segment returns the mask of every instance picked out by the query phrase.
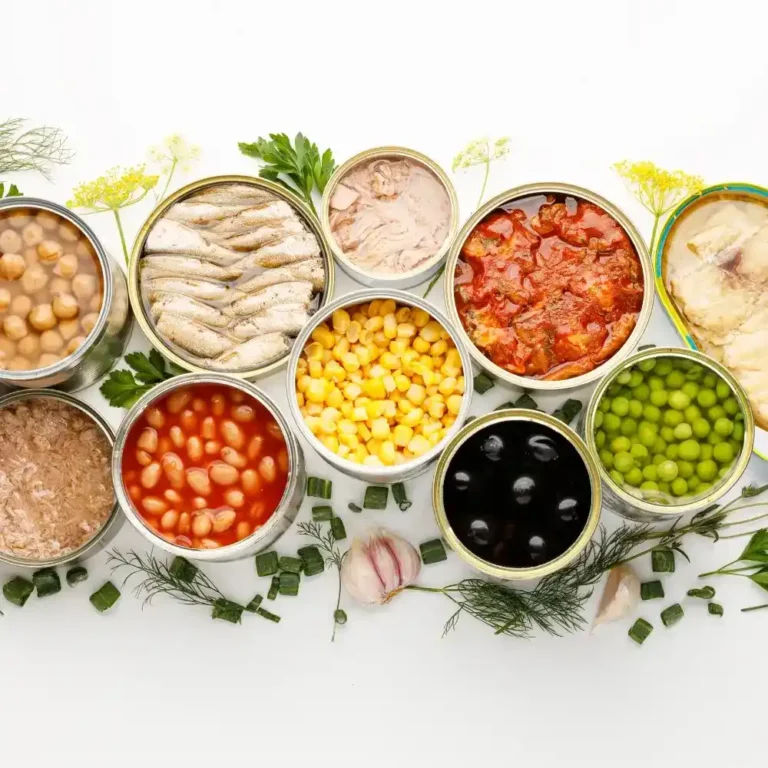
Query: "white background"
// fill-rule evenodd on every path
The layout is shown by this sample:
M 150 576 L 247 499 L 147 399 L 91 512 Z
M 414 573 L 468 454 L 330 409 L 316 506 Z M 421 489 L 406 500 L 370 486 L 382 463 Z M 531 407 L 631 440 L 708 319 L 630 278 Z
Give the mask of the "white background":
M 652 222 L 609 167 L 622 158 L 643 159 L 701 174 L 710 183 L 738 180 L 767 184 L 765 4 L 745 2 L 480 2 L 188 2 L 7 0 L 1 8 L 0 116 L 22 116 L 64 127 L 78 156 L 49 183 L 37 176 L 10 177 L 27 192 L 64 203 L 75 183 L 93 178 L 111 166 L 144 161 L 148 147 L 175 131 L 203 147 L 202 160 L 180 182 L 218 173 L 256 173 L 255 162 L 240 155 L 235 144 L 272 131 L 303 131 L 342 161 L 359 150 L 384 144 L 404 144 L 427 153 L 446 167 L 469 138 L 512 135 L 512 154 L 492 170 L 488 194 L 525 182 L 559 180 L 588 186 L 622 206 L 647 236 Z M 159 600 L 144 611 L 128 591 L 110 613 L 98 616 L 86 598 L 108 575 L 103 554 L 89 561 L 90 581 L 45 601 L 32 598 L 22 611 L 6 603 L 0 623 L 0 763 L 7 766 L 162 764 L 309 765 L 363 766 L 580 765 L 727 766 L 764 760 L 765 647 L 768 613 L 740 614 L 738 608 L 766 600 L 745 580 L 715 583 L 727 615 L 721 621 L 688 600 L 684 622 L 666 631 L 658 619 L 658 602 L 639 609 L 657 628 L 642 650 L 627 639 L 628 619 L 590 635 L 517 641 L 498 637 L 466 617 L 446 640 L 440 632 L 452 606 L 438 595 L 406 594 L 384 608 L 364 611 L 345 602 L 350 620 L 330 645 L 334 575 L 305 582 L 298 599 L 281 598 L 274 608 L 284 619 L 277 626 L 249 616 L 240 627 L 211 621 L 206 611 Z M 351 533 L 378 519 L 417 542 L 435 536 L 427 477 L 409 484 L 413 509 L 344 517 Z M 664 581 L 670 603 L 695 584 L 696 574 L 733 559 L 744 541 L 689 543 L 693 563 Z M 250 560 L 207 569 L 224 591 L 242 601 L 263 590 Z M 454 177 L 465 217 L 473 212 L 482 176 L 477 168 Z M 442 586 L 469 573 L 453 555 L 446 564 L 425 568 L 421 582 Z M 334 505 L 339 512 L 362 495 L 364 484 L 334 476 Z M 645 341 L 679 343 L 658 305 Z M 89 221 L 117 259 L 121 253 L 112 221 L 106 215 Z M 499 387 L 474 402 L 473 413 L 487 411 L 510 395 Z M 95 387 L 83 394 L 117 425 L 123 412 L 109 409 Z M 116 544 L 145 550 L 144 541 L 126 525 Z M 125 225 L 132 236 L 152 206 L 132 208 Z M 754 458 L 744 480 L 768 482 L 766 464 Z M 284 379 L 278 373 L 262 385 L 284 403 Z M 310 474 L 334 474 L 309 450 Z M 290 553 L 300 542 L 292 531 L 279 544 Z M 336 295 L 353 286 L 341 276 Z M 148 348 L 137 332 L 134 347 Z

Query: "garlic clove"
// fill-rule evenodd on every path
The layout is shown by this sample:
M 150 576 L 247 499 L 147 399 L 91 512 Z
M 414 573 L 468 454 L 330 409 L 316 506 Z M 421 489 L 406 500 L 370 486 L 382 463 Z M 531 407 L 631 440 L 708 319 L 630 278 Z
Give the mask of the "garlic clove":
M 629 614 L 640 599 L 640 581 L 632 567 L 628 565 L 622 565 L 613 568 L 609 573 L 592 627 L 593 632 L 599 625 L 619 620 Z
M 383 591 L 380 579 L 368 555 L 366 543 L 356 538 L 352 543 L 344 558 L 341 571 L 341 577 L 344 587 L 354 599 L 363 604 L 379 604 L 384 602 L 386 595 Z

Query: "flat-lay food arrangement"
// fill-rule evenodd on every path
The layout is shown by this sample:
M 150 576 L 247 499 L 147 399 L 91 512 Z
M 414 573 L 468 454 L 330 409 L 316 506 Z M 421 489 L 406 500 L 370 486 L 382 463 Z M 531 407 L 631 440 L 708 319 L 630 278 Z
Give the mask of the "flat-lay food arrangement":
M 6 603 L 18 607 L 62 591 L 61 566 L 69 589 L 90 579 L 84 558 L 105 548 L 112 578 L 91 591 L 90 604 L 101 614 L 115 608 L 127 583 L 147 603 L 160 596 L 209 610 L 212 618 L 238 624 L 250 614 L 277 625 L 302 584 L 330 570 L 336 581 L 331 638 L 350 622 L 346 599 L 375 607 L 409 595 L 443 595 L 454 605 L 445 632 L 466 615 L 509 637 L 566 634 L 627 618 L 628 645 L 654 642 L 650 600 L 666 598 L 663 574 L 673 572 L 687 537 L 750 538 L 739 558 L 701 577 L 738 576 L 768 590 L 768 539 L 761 486 L 747 485 L 727 504 L 753 453 L 768 455 L 768 292 L 768 189 L 743 184 L 706 187 L 698 177 L 625 160 L 614 167 L 654 218 L 650 244 L 614 202 L 571 184 L 539 183 L 513 188 L 483 202 L 492 164 L 509 154 L 509 137 L 473 141 L 453 159 L 453 171 L 485 167 L 480 200 L 461 225 L 457 193 L 441 164 L 410 148 L 387 146 L 363 151 L 341 164 L 303 135 L 273 134 L 238 147 L 258 164 L 258 174 L 202 177 L 174 191 L 173 177 L 201 152 L 175 135 L 152 153 L 159 165 L 116 168 L 75 188 L 67 208 L 0 185 L 0 562 L 14 571 L 2 588 Z M 433 537 L 417 543 L 379 526 L 348 542 L 347 528 L 392 505 L 399 507 L 403 529 L 412 515 L 435 520 Z M 248 603 L 229 599 L 205 572 L 205 563 L 253 558 L 256 582 Z M 709 616 L 725 617 L 714 586 L 703 582 L 664 603 L 657 623 L 671 629 L 703 600 Z M 686 347 L 640 345 L 657 294 Z M 342 510 L 331 478 L 306 473 L 305 450 L 366 488 Z M 74 210 L 112 215 L 127 264 L 122 268 Z M 99 381 L 104 405 L 125 409 L 116 432 L 73 393 Z M 44 170 L 73 158 L 59 129 L 46 129 L 58 147 L 16 170 Z M 424 568 L 434 575 L 449 557 L 462 562 L 467 577 L 439 588 L 419 583 Z M 156 199 L 131 244 L 119 212 L 144 200 L 152 190 Z M 125 519 L 144 538 L 146 551 L 122 551 L 111 543 Z M 407 481 L 430 472 L 432 512 L 413 502 Z M 279 407 L 253 382 L 269 374 L 282 381 L 288 408 Z M 538 396 L 593 385 L 545 413 Z M 152 349 L 123 355 L 135 319 Z M 361 286 L 335 296 L 336 265 Z M 426 298 L 438 279 L 444 279 L 445 313 Z M 656 578 L 642 583 L 631 563 L 646 556 Z M 600 589 L 595 620 L 586 618 L 587 601 Z M 290 529 L 303 538 L 295 552 L 286 546 Z M 501 405 L 489 406 L 496 387 L 509 393 Z M 738 606 L 745 613 L 768 608 L 768 603 Z

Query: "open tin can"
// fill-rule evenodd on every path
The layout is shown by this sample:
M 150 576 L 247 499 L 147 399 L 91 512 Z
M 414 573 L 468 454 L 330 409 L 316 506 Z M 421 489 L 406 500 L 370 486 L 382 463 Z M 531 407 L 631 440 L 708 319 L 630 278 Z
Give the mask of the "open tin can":
M 450 441 L 441 453 L 435 472 L 432 489 L 432 499 L 436 521 L 443 537 L 460 558 L 477 570 L 490 576 L 507 580 L 523 580 L 540 578 L 567 567 L 584 551 L 597 527 L 600 518 L 602 493 L 597 463 L 585 444 L 573 430 L 557 418 L 541 412 L 523 409 L 506 409 L 481 416 L 467 423 Z M 569 532 L 568 540 L 572 543 L 555 556 L 527 567 L 512 567 L 501 565 L 471 550 L 458 534 L 451 522 L 447 506 L 446 484 L 455 459 L 464 446 L 468 448 L 490 428 L 502 427 L 541 428 L 549 435 L 553 434 L 569 446 L 569 459 L 581 464 L 579 481 L 586 490 L 588 501 L 579 520 L 582 528 Z M 559 488 L 564 482 L 561 453 L 555 462 L 542 465 L 539 481 L 545 485 L 548 491 Z M 512 527 L 512 538 L 522 534 L 509 514 L 514 503 L 508 497 L 500 498 L 495 496 L 487 502 L 502 509 L 506 525 Z M 494 467 L 495 476 L 513 489 L 516 482 L 508 468 Z M 475 509 L 475 504 L 468 500 L 466 512 L 470 515 L 482 516 L 487 510 Z M 543 517 L 545 510 L 534 506 L 535 517 Z M 524 502 L 530 507 L 537 504 L 535 497 Z
M 30 197 L 13 197 L 0 200 L 0 213 L 29 210 L 34 214 L 47 212 L 61 218 L 73 226 L 88 241 L 98 265 L 101 279 L 102 303 L 93 328 L 79 347 L 72 353 L 45 367 L 27 370 L 0 370 L 0 388 L 4 385 L 8 388 L 42 388 L 52 387 L 64 391 L 76 391 L 91 385 L 109 371 L 124 351 L 129 340 L 133 323 L 130 309 L 125 275 L 119 266 L 107 253 L 88 225 L 79 217 L 64 207 L 52 202 Z
M 590 190 L 569 184 L 544 182 L 520 186 L 501 193 L 480 207 L 465 223 L 455 239 L 447 257 L 445 268 L 444 294 L 446 311 L 461 340 L 478 366 L 494 378 L 523 389 L 541 391 L 562 391 L 582 386 L 595 381 L 613 370 L 639 343 L 651 316 L 654 299 L 653 269 L 646 245 L 641 235 L 626 215 L 612 203 Z M 525 198 L 543 197 L 553 195 L 576 198 L 599 206 L 619 224 L 628 237 L 638 257 L 642 270 L 643 296 L 642 305 L 633 329 L 621 347 L 610 357 L 586 373 L 561 380 L 546 379 L 515 374 L 496 364 L 474 344 L 463 324 L 458 310 L 455 293 L 455 274 L 465 243 L 479 224 L 490 214 L 499 209 L 510 211 Z
M 202 561 L 221 562 L 242 559 L 269 547 L 288 529 L 298 513 L 305 490 L 306 478 L 303 452 L 287 421 L 275 403 L 251 383 L 225 375 L 212 373 L 200 374 L 193 373 L 179 376 L 157 385 L 132 407 L 118 429 L 112 463 L 113 482 L 119 505 L 134 528 L 151 543 L 174 555 Z M 137 422 L 153 404 L 173 393 L 195 385 L 217 385 L 238 391 L 253 399 L 268 412 L 280 429 L 287 454 L 287 475 L 283 492 L 272 515 L 259 527 L 244 538 L 216 548 L 196 548 L 175 543 L 150 526 L 144 516 L 138 512 L 126 486 L 123 469 L 124 457 L 129 436 Z M 187 448 L 172 447 L 185 463 L 190 450 L 187 442 Z M 179 510 L 194 515 L 195 511 L 182 506 Z M 221 451 L 222 458 L 229 458 Z M 192 484 L 187 472 L 188 484 Z

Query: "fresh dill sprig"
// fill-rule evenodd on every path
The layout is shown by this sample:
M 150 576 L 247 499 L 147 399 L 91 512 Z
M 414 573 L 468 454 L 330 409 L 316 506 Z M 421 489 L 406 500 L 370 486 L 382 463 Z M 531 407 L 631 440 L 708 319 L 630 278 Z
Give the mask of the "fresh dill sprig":
M 75 153 L 67 146 L 67 137 L 59 128 L 43 126 L 23 131 L 25 118 L 12 118 L 0 123 L 0 173 L 27 171 L 31 170 L 40 172 L 46 179 L 50 180 L 53 166 L 69 163 Z
M 331 641 L 334 643 L 337 625 L 346 623 L 346 613 L 340 608 L 341 596 L 341 570 L 344 558 L 346 554 L 341 552 L 336 545 L 337 541 L 332 529 L 325 531 L 318 522 L 303 522 L 298 524 L 298 533 L 303 536 L 307 536 L 315 540 L 324 553 L 325 568 L 335 567 L 337 569 L 338 583 L 337 601 L 334 613 L 334 623 Z

